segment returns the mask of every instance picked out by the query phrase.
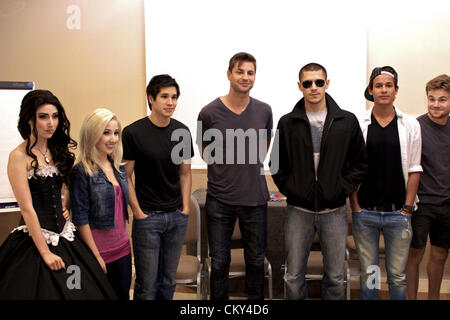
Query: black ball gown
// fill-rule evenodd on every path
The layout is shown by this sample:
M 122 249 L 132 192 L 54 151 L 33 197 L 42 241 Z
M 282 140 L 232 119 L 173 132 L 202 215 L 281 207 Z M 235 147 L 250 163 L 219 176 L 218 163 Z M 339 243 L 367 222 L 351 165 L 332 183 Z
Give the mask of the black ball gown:
M 65 265 L 65 269 L 53 271 L 45 264 L 34 243 L 22 218 L 19 227 L 13 230 L 0 248 L 0 300 L 19 299 L 56 300 L 79 299 L 86 300 L 117 299 L 115 294 L 107 278 L 91 250 L 80 237 L 71 221 L 66 222 L 62 215 L 61 189 L 62 183 L 57 167 L 51 166 L 42 166 L 37 169 L 35 174 L 33 169 L 28 172 L 28 178 L 32 199 L 33 206 L 37 214 L 42 230 L 45 239 L 51 252 L 61 257 Z

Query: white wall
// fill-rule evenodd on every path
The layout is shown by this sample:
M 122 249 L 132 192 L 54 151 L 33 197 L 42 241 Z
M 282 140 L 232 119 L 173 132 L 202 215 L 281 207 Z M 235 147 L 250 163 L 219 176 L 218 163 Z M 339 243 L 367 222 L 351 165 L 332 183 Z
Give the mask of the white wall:
M 365 1 L 367 8 L 368 46 L 368 78 L 373 67 L 379 66 L 390 65 L 395 68 L 399 76 L 399 91 L 395 104 L 403 111 L 413 115 L 418 115 L 426 112 L 425 86 L 427 82 L 436 76 L 445 73 L 450 75 L 450 0 L 430 0 L 426 1 L 412 0 L 378 0 L 369 6 L 369 1 Z
M 18 131 L 17 127 L 19 116 L 20 106 L 23 98 L 30 90 L 12 90 L 2 89 L 0 92 L 0 108 L 1 112 L 0 121 L 0 127 L 2 131 L 2 137 L 0 141 L 0 202 L 15 202 L 14 194 L 10 185 L 7 173 L 7 166 L 10 152 L 20 144 L 23 140 Z

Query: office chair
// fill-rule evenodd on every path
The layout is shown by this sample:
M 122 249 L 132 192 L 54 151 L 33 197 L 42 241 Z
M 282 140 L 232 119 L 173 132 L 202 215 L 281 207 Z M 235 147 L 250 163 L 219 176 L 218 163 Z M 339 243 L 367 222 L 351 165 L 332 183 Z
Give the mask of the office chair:
M 190 207 L 190 211 L 187 229 L 184 242 L 184 245 L 195 244 L 195 255 L 187 254 L 181 254 L 176 276 L 176 284 L 180 286 L 195 287 L 197 291 L 197 299 L 202 299 L 204 290 L 202 290 L 202 266 L 200 252 L 201 254 L 201 238 L 200 234 L 201 226 L 201 222 L 200 209 L 196 198 L 191 195 Z

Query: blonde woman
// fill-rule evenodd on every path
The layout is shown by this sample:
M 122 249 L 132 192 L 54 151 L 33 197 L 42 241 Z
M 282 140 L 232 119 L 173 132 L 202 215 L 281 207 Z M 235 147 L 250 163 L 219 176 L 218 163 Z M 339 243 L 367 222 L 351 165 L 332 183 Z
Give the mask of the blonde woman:
M 122 158 L 121 125 L 115 114 L 103 107 L 95 110 L 85 118 L 80 131 L 80 154 L 77 163 L 74 167 L 71 183 L 72 215 L 73 223 L 77 226 L 82 238 L 91 249 L 111 283 L 119 299 L 129 300 L 129 291 L 131 283 L 131 248 L 126 223 L 128 219 L 127 209 L 129 192 L 128 188 L 127 175 L 120 163 Z

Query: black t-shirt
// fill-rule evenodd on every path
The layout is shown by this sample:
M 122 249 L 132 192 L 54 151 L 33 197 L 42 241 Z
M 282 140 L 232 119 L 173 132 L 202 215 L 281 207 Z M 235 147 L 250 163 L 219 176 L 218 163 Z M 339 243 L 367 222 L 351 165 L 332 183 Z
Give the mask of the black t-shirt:
M 403 204 L 405 200 L 406 194 L 405 182 L 402 169 L 400 143 L 398 131 L 397 116 L 384 128 L 380 125 L 372 113 L 371 118 L 371 123 L 368 128 L 367 139 L 366 145 L 370 163 L 368 175 L 363 183 L 362 183 L 358 193 L 358 199 L 361 207 L 369 207 L 385 205 L 396 203 Z
M 134 169 L 135 175 L 135 188 L 138 201 L 142 210 L 150 211 L 154 210 L 169 211 L 177 209 L 182 206 L 182 201 L 180 184 L 179 169 L 182 160 L 191 159 L 194 154 L 191 135 L 187 126 L 174 119 L 171 119 L 169 125 L 165 127 L 159 127 L 155 125 L 147 117 L 138 120 L 124 128 L 122 135 L 123 145 L 123 160 L 135 160 L 135 165 Z

